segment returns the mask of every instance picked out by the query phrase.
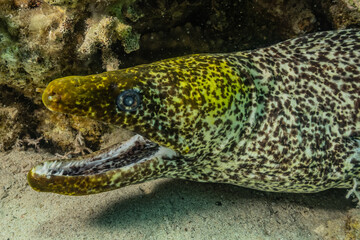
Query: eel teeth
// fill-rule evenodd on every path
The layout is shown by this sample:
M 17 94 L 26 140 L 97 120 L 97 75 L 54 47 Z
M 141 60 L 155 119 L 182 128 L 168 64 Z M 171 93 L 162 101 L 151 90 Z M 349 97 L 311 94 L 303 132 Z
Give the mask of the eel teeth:
M 70 159 L 62 161 L 56 160 L 45 162 L 35 167 L 34 172 L 39 175 L 45 176 L 49 178 L 52 176 L 69 176 L 90 175 L 102 173 L 111 170 L 123 167 L 128 167 L 134 164 L 150 159 L 156 155 L 165 155 L 169 156 L 176 153 L 170 153 L 168 149 L 160 146 L 150 141 L 139 135 L 136 135 L 124 143 L 112 146 L 108 148 L 83 157 L 79 157 L 74 159 Z

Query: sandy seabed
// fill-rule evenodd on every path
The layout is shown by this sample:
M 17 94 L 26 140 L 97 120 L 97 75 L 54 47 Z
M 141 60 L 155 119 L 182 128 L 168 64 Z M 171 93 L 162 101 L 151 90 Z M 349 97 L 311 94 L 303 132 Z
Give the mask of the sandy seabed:
M 14 150 L 0 154 L 0 239 L 103 239 L 183 239 L 323 239 L 355 239 L 360 236 L 359 231 L 360 211 L 352 201 L 345 198 L 346 190 L 335 189 L 315 194 L 286 194 L 262 192 L 230 185 L 198 183 L 179 180 L 161 179 L 131 186 L 101 194 L 78 197 L 65 196 L 48 193 L 40 193 L 31 189 L 26 180 L 27 171 L 35 164 L 55 156 L 45 152 L 23 151 Z

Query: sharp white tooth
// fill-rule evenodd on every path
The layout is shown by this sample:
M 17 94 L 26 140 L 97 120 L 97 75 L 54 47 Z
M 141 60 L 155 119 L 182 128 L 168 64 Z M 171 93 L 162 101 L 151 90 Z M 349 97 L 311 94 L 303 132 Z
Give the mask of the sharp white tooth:
M 48 162 L 45 162 L 40 170 L 42 172 L 43 172 L 47 171 L 49 164 Z
M 61 167 L 62 163 L 60 162 L 58 162 L 55 166 L 56 169 L 59 169 Z
M 52 163 L 53 162 L 46 162 L 46 164 L 45 168 L 48 169 L 51 167 Z
M 38 167 L 35 168 L 35 173 L 40 174 L 38 175 L 42 175 L 46 173 L 47 171 L 48 162 L 46 162 L 44 163 Z
M 49 169 L 54 169 L 57 163 L 56 161 L 55 161 L 51 163 L 49 167 Z
M 70 168 L 70 167 L 72 163 L 70 162 L 66 164 L 63 168 Z
M 52 168 L 53 164 L 53 162 L 50 162 L 47 166 L 47 170 L 50 170 Z
M 76 162 L 75 166 L 78 167 L 79 167 L 84 163 L 80 162 Z

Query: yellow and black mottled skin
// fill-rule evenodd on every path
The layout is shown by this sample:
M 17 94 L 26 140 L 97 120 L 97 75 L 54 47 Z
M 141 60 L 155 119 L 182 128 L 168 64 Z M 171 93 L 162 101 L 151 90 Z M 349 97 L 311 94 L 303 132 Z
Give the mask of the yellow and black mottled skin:
M 70 76 L 51 81 L 43 95 L 43 102 L 50 110 L 83 116 L 116 125 L 131 130 L 157 144 L 172 150 L 177 154 L 170 157 L 158 157 L 123 168 L 112 170 L 106 173 L 83 176 L 43 176 L 35 173 L 35 168 L 29 172 L 28 179 L 33 189 L 72 195 L 78 195 L 102 192 L 131 184 L 161 177 L 172 177 L 204 182 L 228 183 L 266 191 L 310 193 L 333 188 L 351 188 L 354 180 L 360 178 L 360 31 L 356 29 L 316 33 L 293 39 L 265 48 L 243 52 L 223 54 L 199 54 L 169 59 L 125 69 L 87 76 Z M 122 91 L 135 89 L 141 96 L 141 105 L 134 111 L 120 111 L 116 105 L 116 98 Z

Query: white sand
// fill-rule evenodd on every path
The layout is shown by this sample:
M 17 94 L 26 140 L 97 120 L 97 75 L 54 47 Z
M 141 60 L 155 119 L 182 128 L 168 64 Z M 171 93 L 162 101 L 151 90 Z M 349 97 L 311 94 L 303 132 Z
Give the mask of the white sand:
M 203 184 L 185 181 L 162 179 L 132 186 L 102 194 L 79 197 L 72 197 L 33 191 L 28 185 L 26 179 L 27 171 L 36 163 L 53 156 L 32 151 L 13 151 L 0 154 L 0 239 L 119 239 L 256 239 L 345 239 L 346 232 L 349 235 L 354 229 L 346 230 L 350 220 L 355 221 L 359 220 L 360 212 L 351 201 L 345 199 L 346 190 L 332 190 L 317 194 L 284 194 L 266 193 L 224 184 Z

